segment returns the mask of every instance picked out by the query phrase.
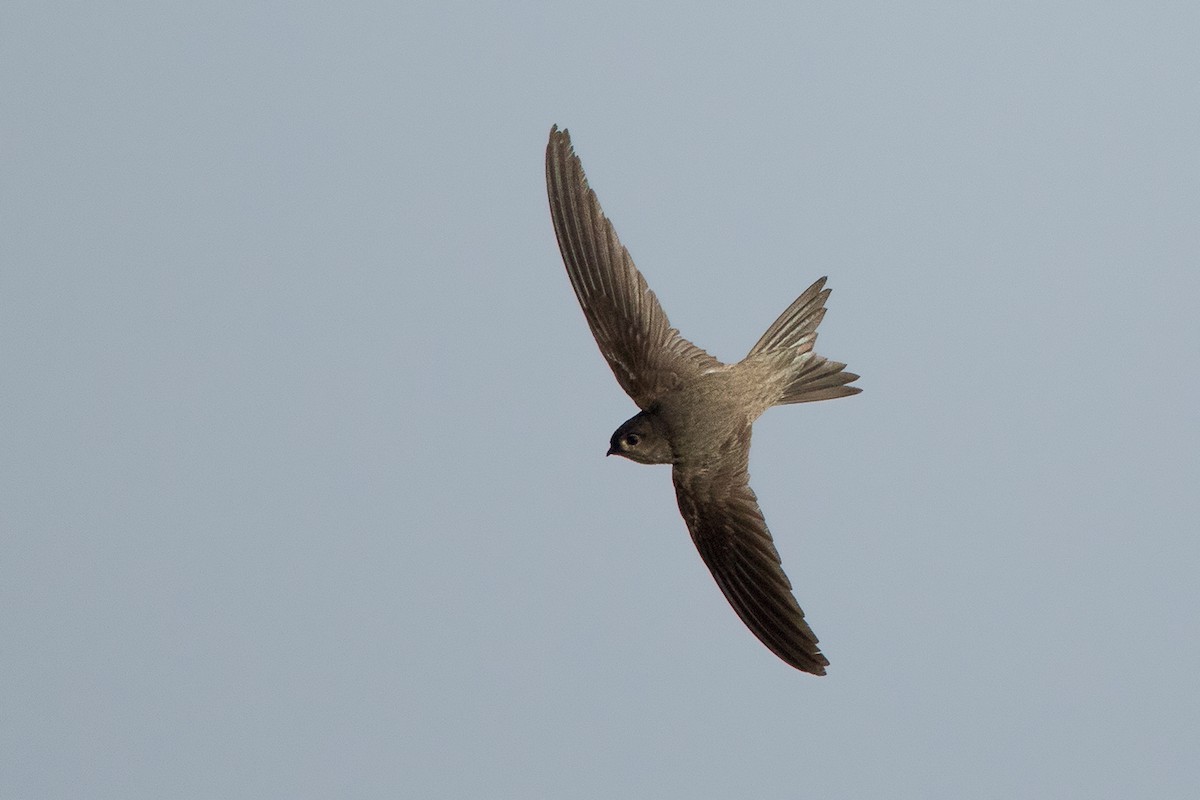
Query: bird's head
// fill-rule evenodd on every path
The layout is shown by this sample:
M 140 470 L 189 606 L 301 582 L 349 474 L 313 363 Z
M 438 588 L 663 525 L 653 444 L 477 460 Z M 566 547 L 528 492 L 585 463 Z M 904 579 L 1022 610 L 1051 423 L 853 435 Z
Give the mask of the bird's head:
M 660 464 L 673 463 L 674 457 L 664 425 L 657 415 L 646 412 L 641 412 L 620 426 L 612 435 L 607 455 L 618 455 L 640 463 L 651 464 Z

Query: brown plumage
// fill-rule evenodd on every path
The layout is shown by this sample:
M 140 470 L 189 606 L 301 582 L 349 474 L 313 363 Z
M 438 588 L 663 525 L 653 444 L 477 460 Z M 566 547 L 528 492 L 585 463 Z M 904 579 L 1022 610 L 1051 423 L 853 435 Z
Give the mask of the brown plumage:
M 828 665 L 795 597 L 749 482 L 747 468 L 752 424 L 768 407 L 848 396 L 861 390 L 847 385 L 859 377 L 812 351 L 830 291 L 821 277 L 777 319 L 741 362 L 727 366 L 679 335 L 618 238 L 589 185 L 566 130 L 552 129 L 546 155 L 547 186 L 552 219 L 566 269 L 594 338 L 622 388 L 642 410 L 613 433 L 608 452 L 646 464 L 671 463 L 679 508 L 701 557 L 739 617 L 763 643 L 790 666 L 820 676 Z

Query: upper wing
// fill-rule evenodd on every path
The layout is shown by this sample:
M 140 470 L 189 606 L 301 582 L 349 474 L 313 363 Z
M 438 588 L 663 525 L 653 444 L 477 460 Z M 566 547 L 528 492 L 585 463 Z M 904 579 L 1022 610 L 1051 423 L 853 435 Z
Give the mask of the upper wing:
M 721 363 L 679 335 L 618 238 L 610 221 L 606 218 L 594 192 L 589 187 L 580 161 L 572 149 L 568 131 L 552 128 L 546 154 L 547 189 L 553 223 L 566 269 L 596 342 L 623 389 L 643 411 L 649 408 L 657 397 L 687 379 Z
M 743 622 L 767 647 L 792 667 L 817 675 L 824 675 L 828 661 L 820 651 L 817 638 L 804 619 L 804 614 L 794 596 L 756 498 L 749 485 L 744 460 L 703 470 L 694 470 L 676 465 L 673 474 L 679 508 L 697 548 L 720 588 Z

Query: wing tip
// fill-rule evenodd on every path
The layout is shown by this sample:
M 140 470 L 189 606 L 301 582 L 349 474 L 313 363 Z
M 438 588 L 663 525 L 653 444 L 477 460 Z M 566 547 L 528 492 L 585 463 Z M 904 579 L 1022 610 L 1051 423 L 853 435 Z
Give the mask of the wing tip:
M 826 668 L 830 663 L 813 641 L 810 649 L 803 646 L 799 653 L 795 651 L 785 654 L 769 644 L 768 648 L 785 663 L 799 671 L 818 676 L 823 676 L 827 675 Z
M 571 149 L 571 139 L 569 130 L 566 128 L 560 128 L 557 123 L 552 125 L 549 136 L 549 142 L 552 147 L 557 144 L 563 146 L 569 150 Z

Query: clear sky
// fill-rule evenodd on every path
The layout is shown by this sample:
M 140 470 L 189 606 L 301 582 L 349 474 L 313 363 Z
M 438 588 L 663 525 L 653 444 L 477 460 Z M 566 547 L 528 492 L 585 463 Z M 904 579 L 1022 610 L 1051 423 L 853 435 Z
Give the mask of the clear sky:
M 180 798 L 1107 798 L 1200 796 L 1200 412 L 1200 7 L 1187 3 L 271 3 L 3 3 L 0 16 L 0 798 Z M 822 274 L 834 290 L 817 349 L 861 374 L 862 396 L 770 411 L 756 426 L 752 480 L 800 600 L 832 664 L 825 679 L 788 669 L 742 627 L 699 560 L 676 509 L 668 470 L 603 457 L 611 431 L 634 412 L 592 342 L 558 256 L 544 195 L 543 150 L 552 123 L 569 127 L 600 200 L 676 326 L 719 358 L 736 361 L 795 296 Z

